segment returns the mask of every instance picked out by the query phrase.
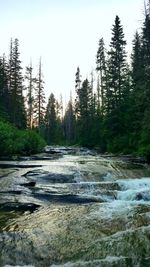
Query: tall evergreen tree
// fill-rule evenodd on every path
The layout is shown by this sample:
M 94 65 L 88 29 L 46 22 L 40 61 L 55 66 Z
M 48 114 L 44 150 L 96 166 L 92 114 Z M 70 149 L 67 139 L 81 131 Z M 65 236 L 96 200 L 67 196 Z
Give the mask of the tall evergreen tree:
M 77 71 L 75 75 L 75 90 L 76 94 L 75 105 L 75 110 L 76 116 L 78 116 L 78 112 L 79 108 L 78 103 L 79 105 L 79 97 L 81 86 L 81 78 L 80 69 L 81 68 L 77 67 Z
M 109 91 L 107 96 L 109 99 L 111 109 L 113 109 L 119 106 L 121 102 L 123 92 L 124 88 L 124 84 L 126 72 L 126 55 L 125 48 L 126 42 L 124 38 L 123 28 L 121 24 L 120 19 L 117 15 L 115 19 L 115 24 L 113 25 L 112 32 L 112 36 L 110 44 L 110 50 L 108 53 L 109 57 L 108 64 L 108 81 Z
M 62 117 L 61 110 L 62 108 L 58 101 L 56 99 L 53 93 L 51 93 L 49 99 L 48 98 L 48 103 L 46 108 L 45 121 L 45 133 L 48 144 L 57 144 L 61 143 L 63 138 L 63 134 Z
M 75 141 L 75 135 L 76 137 L 75 128 L 75 113 L 72 100 L 72 96 L 70 96 L 70 99 L 67 106 L 64 118 L 64 124 L 65 140 L 68 142 L 66 143 L 73 144 Z
M 106 96 L 107 84 L 106 67 L 105 50 L 104 40 L 102 37 L 99 41 L 99 45 L 97 53 L 96 62 L 97 66 L 96 69 L 98 73 L 97 93 L 98 107 L 98 109 L 99 111 L 101 106 L 101 111 L 102 115 L 104 112 L 105 100 Z
M 35 116 L 34 123 L 35 127 L 38 127 L 39 133 L 42 134 L 42 130 L 44 122 L 45 110 L 45 100 L 44 85 L 43 87 L 44 82 L 42 78 L 41 60 L 41 58 L 40 58 L 38 74 L 38 76 L 36 80 L 35 96 L 34 103 L 34 110 Z
M 107 140 L 107 146 L 109 150 L 114 151 L 118 149 L 118 145 L 119 141 L 116 140 L 122 139 L 122 135 L 125 131 L 124 120 L 125 105 L 124 100 L 125 95 L 127 92 L 127 88 L 129 88 L 127 81 L 127 75 L 126 52 L 125 50 L 126 42 L 124 39 L 123 27 L 122 26 L 120 20 L 118 16 L 116 16 L 114 24 L 112 30 L 112 36 L 110 44 L 110 49 L 108 53 L 107 77 L 108 81 L 108 88 L 106 92 L 107 106 L 107 112 L 105 117 L 104 126 L 105 136 L 105 140 Z
M 20 58 L 19 47 L 19 43 L 18 39 L 15 39 L 13 43 L 11 39 L 10 51 L 9 68 L 9 76 L 8 74 L 9 81 L 9 90 L 11 106 L 11 122 L 15 125 L 20 128 L 25 128 L 26 126 L 26 115 L 24 102 L 23 91 L 23 80 L 21 63 Z
M 150 114 L 150 1 L 147 1 L 147 4 L 145 8 L 145 17 L 143 26 L 142 31 L 142 51 L 143 69 L 142 73 L 143 77 L 143 83 L 141 87 L 143 91 L 141 101 L 142 105 L 141 120 L 141 124 L 142 128 L 141 132 L 140 145 L 146 148 L 149 147 L 149 155 L 150 153 L 150 137 L 149 139 L 150 133 L 150 124 L 149 120 Z
M 91 114 L 91 108 L 93 104 L 93 100 L 91 96 L 91 89 L 89 81 L 87 79 L 83 81 L 82 86 L 77 92 L 77 96 L 78 102 L 77 101 L 78 107 L 77 125 L 77 129 L 78 133 L 77 139 L 79 143 L 86 146 L 90 145 L 91 135 Z
M 131 120 L 128 121 L 128 128 L 130 128 L 130 132 L 132 143 L 134 149 L 137 149 L 141 131 L 141 121 L 143 117 L 143 105 L 145 101 L 143 98 L 144 97 L 143 90 L 144 69 L 142 51 L 142 46 L 141 37 L 137 31 L 136 31 L 133 42 L 133 45 L 131 59 L 131 70 L 132 86 L 132 90 L 130 96 L 130 105 L 129 110 L 128 112 Z
M 46 128 L 46 139 L 48 143 L 49 144 L 53 144 L 55 143 L 56 131 L 57 120 L 56 115 L 56 101 L 55 97 L 53 93 L 51 93 L 49 99 L 48 98 L 48 103 L 47 105 L 45 118 Z
M 26 73 L 25 78 L 27 81 L 27 88 L 26 86 L 27 92 L 26 100 L 27 106 L 27 125 L 31 130 L 33 127 L 34 110 L 34 92 L 36 79 L 34 78 L 33 77 L 33 71 L 32 64 L 31 62 L 29 67 L 26 67 Z
M 6 64 L 5 55 L 3 55 L 3 58 L 0 58 L 0 116 L 5 118 L 9 119 L 9 112 L 10 114 L 9 107 L 9 99 L 8 86 L 8 82 L 7 73 Z

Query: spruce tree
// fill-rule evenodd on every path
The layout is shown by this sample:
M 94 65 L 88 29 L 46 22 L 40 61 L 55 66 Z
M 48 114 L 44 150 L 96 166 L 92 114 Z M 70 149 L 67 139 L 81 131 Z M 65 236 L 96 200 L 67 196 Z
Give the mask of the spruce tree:
M 108 64 L 108 81 L 109 91 L 107 97 L 111 99 L 108 99 L 112 110 L 120 105 L 122 97 L 124 86 L 125 77 L 126 71 L 126 55 L 125 48 L 126 42 L 124 38 L 123 28 L 121 24 L 120 19 L 117 15 L 115 19 L 115 24 L 113 25 L 112 32 L 112 36 L 110 44 L 110 50 L 108 53 L 109 57 Z
M 79 106 L 79 97 L 81 86 L 81 78 L 80 69 L 78 66 L 77 69 L 75 76 L 75 90 L 76 94 L 75 105 L 75 109 L 76 117 L 78 116 Z
M 110 44 L 110 49 L 108 53 L 108 57 L 107 74 L 108 87 L 106 92 L 107 106 L 107 111 L 104 122 L 105 140 L 107 140 L 107 149 L 114 152 L 119 149 L 119 147 L 122 142 L 122 136 L 125 130 L 124 121 L 124 114 L 125 110 L 123 110 L 124 102 L 124 97 L 126 93 L 127 88 L 129 89 L 127 82 L 127 75 L 126 52 L 125 50 L 126 42 L 124 39 L 123 27 L 122 26 L 120 20 L 118 16 L 116 16 L 114 24 L 112 30 L 112 36 Z
M 32 64 L 31 62 L 29 67 L 26 67 L 26 73 L 25 78 L 27 82 L 26 90 L 27 90 L 26 102 L 27 108 L 27 124 L 28 128 L 32 129 L 33 127 L 34 110 L 34 96 L 35 84 L 36 80 L 37 79 L 33 78 L 33 71 Z
M 143 98 L 144 96 L 143 92 L 143 87 L 144 71 L 143 58 L 142 53 L 143 55 L 141 37 L 137 31 L 136 31 L 133 42 L 133 45 L 131 57 L 131 72 L 132 86 L 132 90 L 130 96 L 130 105 L 129 110 L 128 112 L 130 116 L 130 120 L 128 122 L 128 129 L 130 125 L 130 138 L 132 141 L 132 145 L 134 150 L 136 150 L 138 146 L 139 139 L 140 137 L 142 124 L 141 123 L 143 116 L 143 105 L 145 101 Z
M 96 69 L 98 73 L 97 91 L 97 98 L 98 110 L 102 109 L 101 110 L 101 113 L 104 114 L 105 106 L 105 102 L 107 86 L 106 68 L 105 50 L 104 40 L 102 37 L 99 41 L 99 45 L 96 58 L 96 65 L 97 63 Z
M 76 132 L 75 127 L 75 113 L 73 105 L 72 96 L 70 96 L 70 99 L 67 106 L 64 118 L 64 127 L 65 139 L 67 143 L 72 144 L 75 142 L 75 137 L 76 135 L 75 130 Z
M 42 78 L 41 60 L 41 57 L 40 59 L 39 66 L 38 75 L 36 79 L 35 91 L 34 108 L 34 126 L 38 128 L 40 134 L 42 134 L 42 130 L 44 125 L 45 107 L 45 99 L 44 86 L 44 82 Z
M 150 154 L 150 138 L 149 140 L 150 132 L 150 124 L 149 120 L 150 114 L 150 1 L 147 1 L 147 5 L 145 9 L 145 17 L 143 26 L 142 31 L 142 52 L 143 68 L 142 72 L 143 78 L 143 85 L 140 87 L 143 92 L 141 100 L 142 106 L 141 118 L 141 122 L 142 130 L 141 128 L 140 146 L 148 152 L 145 152 Z
M 9 121 L 9 112 L 10 114 L 9 105 L 9 99 L 8 86 L 8 82 L 7 73 L 6 64 L 5 55 L 3 55 L 3 58 L 0 58 L 0 117 L 7 118 Z
M 9 68 L 8 80 L 9 84 L 10 103 L 11 107 L 11 122 L 16 126 L 20 128 L 25 128 L 26 126 L 26 114 L 24 101 L 23 90 L 24 89 L 23 84 L 22 68 L 21 65 L 19 49 L 19 42 L 17 38 L 16 38 L 13 43 L 11 39 L 10 51 Z
M 85 80 L 84 80 L 80 89 L 80 90 L 77 91 L 78 107 L 77 126 L 77 130 L 78 134 L 77 139 L 79 143 L 85 146 L 89 146 L 90 145 L 91 135 L 91 129 L 92 131 L 91 124 L 91 109 L 93 100 L 91 96 L 91 88 L 88 79 L 87 79 Z
M 48 144 L 55 144 L 56 132 L 57 119 L 56 114 L 56 101 L 55 97 L 53 93 L 51 93 L 49 99 L 48 98 L 48 103 L 46 109 L 45 119 L 46 133 L 46 139 Z

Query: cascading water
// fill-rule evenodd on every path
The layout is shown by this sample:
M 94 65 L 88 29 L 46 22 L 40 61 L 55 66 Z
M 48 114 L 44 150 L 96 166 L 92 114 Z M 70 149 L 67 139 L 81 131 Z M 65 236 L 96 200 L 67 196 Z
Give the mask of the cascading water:
M 46 156 L 40 155 L 40 159 L 36 161 L 31 160 L 13 163 L 15 169 L 9 169 L 7 175 L 1 177 L 0 184 L 0 266 L 5 267 L 19 266 L 29 267 L 72 266 L 76 267 L 80 266 L 93 267 L 95 266 L 110 267 L 150 266 L 150 172 L 148 166 L 128 163 L 118 159 L 104 158 L 96 154 L 89 153 L 89 151 L 76 149 L 71 155 L 71 149 L 65 149 L 60 150 L 56 149 L 60 156 L 48 159 L 48 150 Z

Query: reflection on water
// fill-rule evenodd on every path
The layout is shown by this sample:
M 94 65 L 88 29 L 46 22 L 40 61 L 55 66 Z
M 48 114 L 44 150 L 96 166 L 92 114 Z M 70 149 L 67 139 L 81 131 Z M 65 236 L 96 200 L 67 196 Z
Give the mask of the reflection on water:
M 18 167 L 18 162 L 14 162 L 15 168 L 8 171 L 7 175 L 1 175 L 0 184 L 0 266 L 22 266 L 26 267 L 72 266 L 76 267 L 81 266 L 150 266 L 149 256 L 150 246 L 150 173 L 148 166 L 144 165 L 138 166 L 133 164 L 128 167 L 128 163 L 118 159 L 104 158 L 85 150 L 71 153 L 71 149 L 65 150 L 64 147 L 60 154 L 60 157 L 47 159 L 45 155 L 40 156 L 38 161 L 28 160 L 19 162 L 23 167 Z M 42 162 L 41 156 L 45 157 Z

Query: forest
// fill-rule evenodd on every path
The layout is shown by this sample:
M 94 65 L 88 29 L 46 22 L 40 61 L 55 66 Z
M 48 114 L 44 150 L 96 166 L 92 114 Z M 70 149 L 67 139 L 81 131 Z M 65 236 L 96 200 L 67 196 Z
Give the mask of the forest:
M 132 54 L 128 55 L 126 48 L 126 41 L 121 20 L 117 14 L 112 26 L 110 42 L 108 49 L 106 49 L 103 37 L 100 38 L 96 54 L 95 70 L 96 76 L 96 87 L 94 81 L 92 72 L 89 79 L 82 80 L 82 75 L 79 65 L 75 71 L 75 97 L 71 96 L 66 108 L 63 107 L 63 99 L 57 100 L 52 92 L 47 101 L 45 95 L 41 59 L 39 61 L 39 65 L 36 77 L 33 76 L 33 70 L 32 61 L 26 68 L 24 76 L 21 64 L 18 39 L 11 39 L 10 44 L 10 50 L 7 58 L 4 53 L 0 58 L 0 156 L 19 154 L 29 154 L 40 152 L 45 145 L 77 145 L 92 148 L 97 148 L 102 154 L 103 152 L 142 155 L 150 155 L 150 4 L 149 0 L 144 11 L 144 16 L 140 32 L 136 31 L 133 37 L 132 50 Z

